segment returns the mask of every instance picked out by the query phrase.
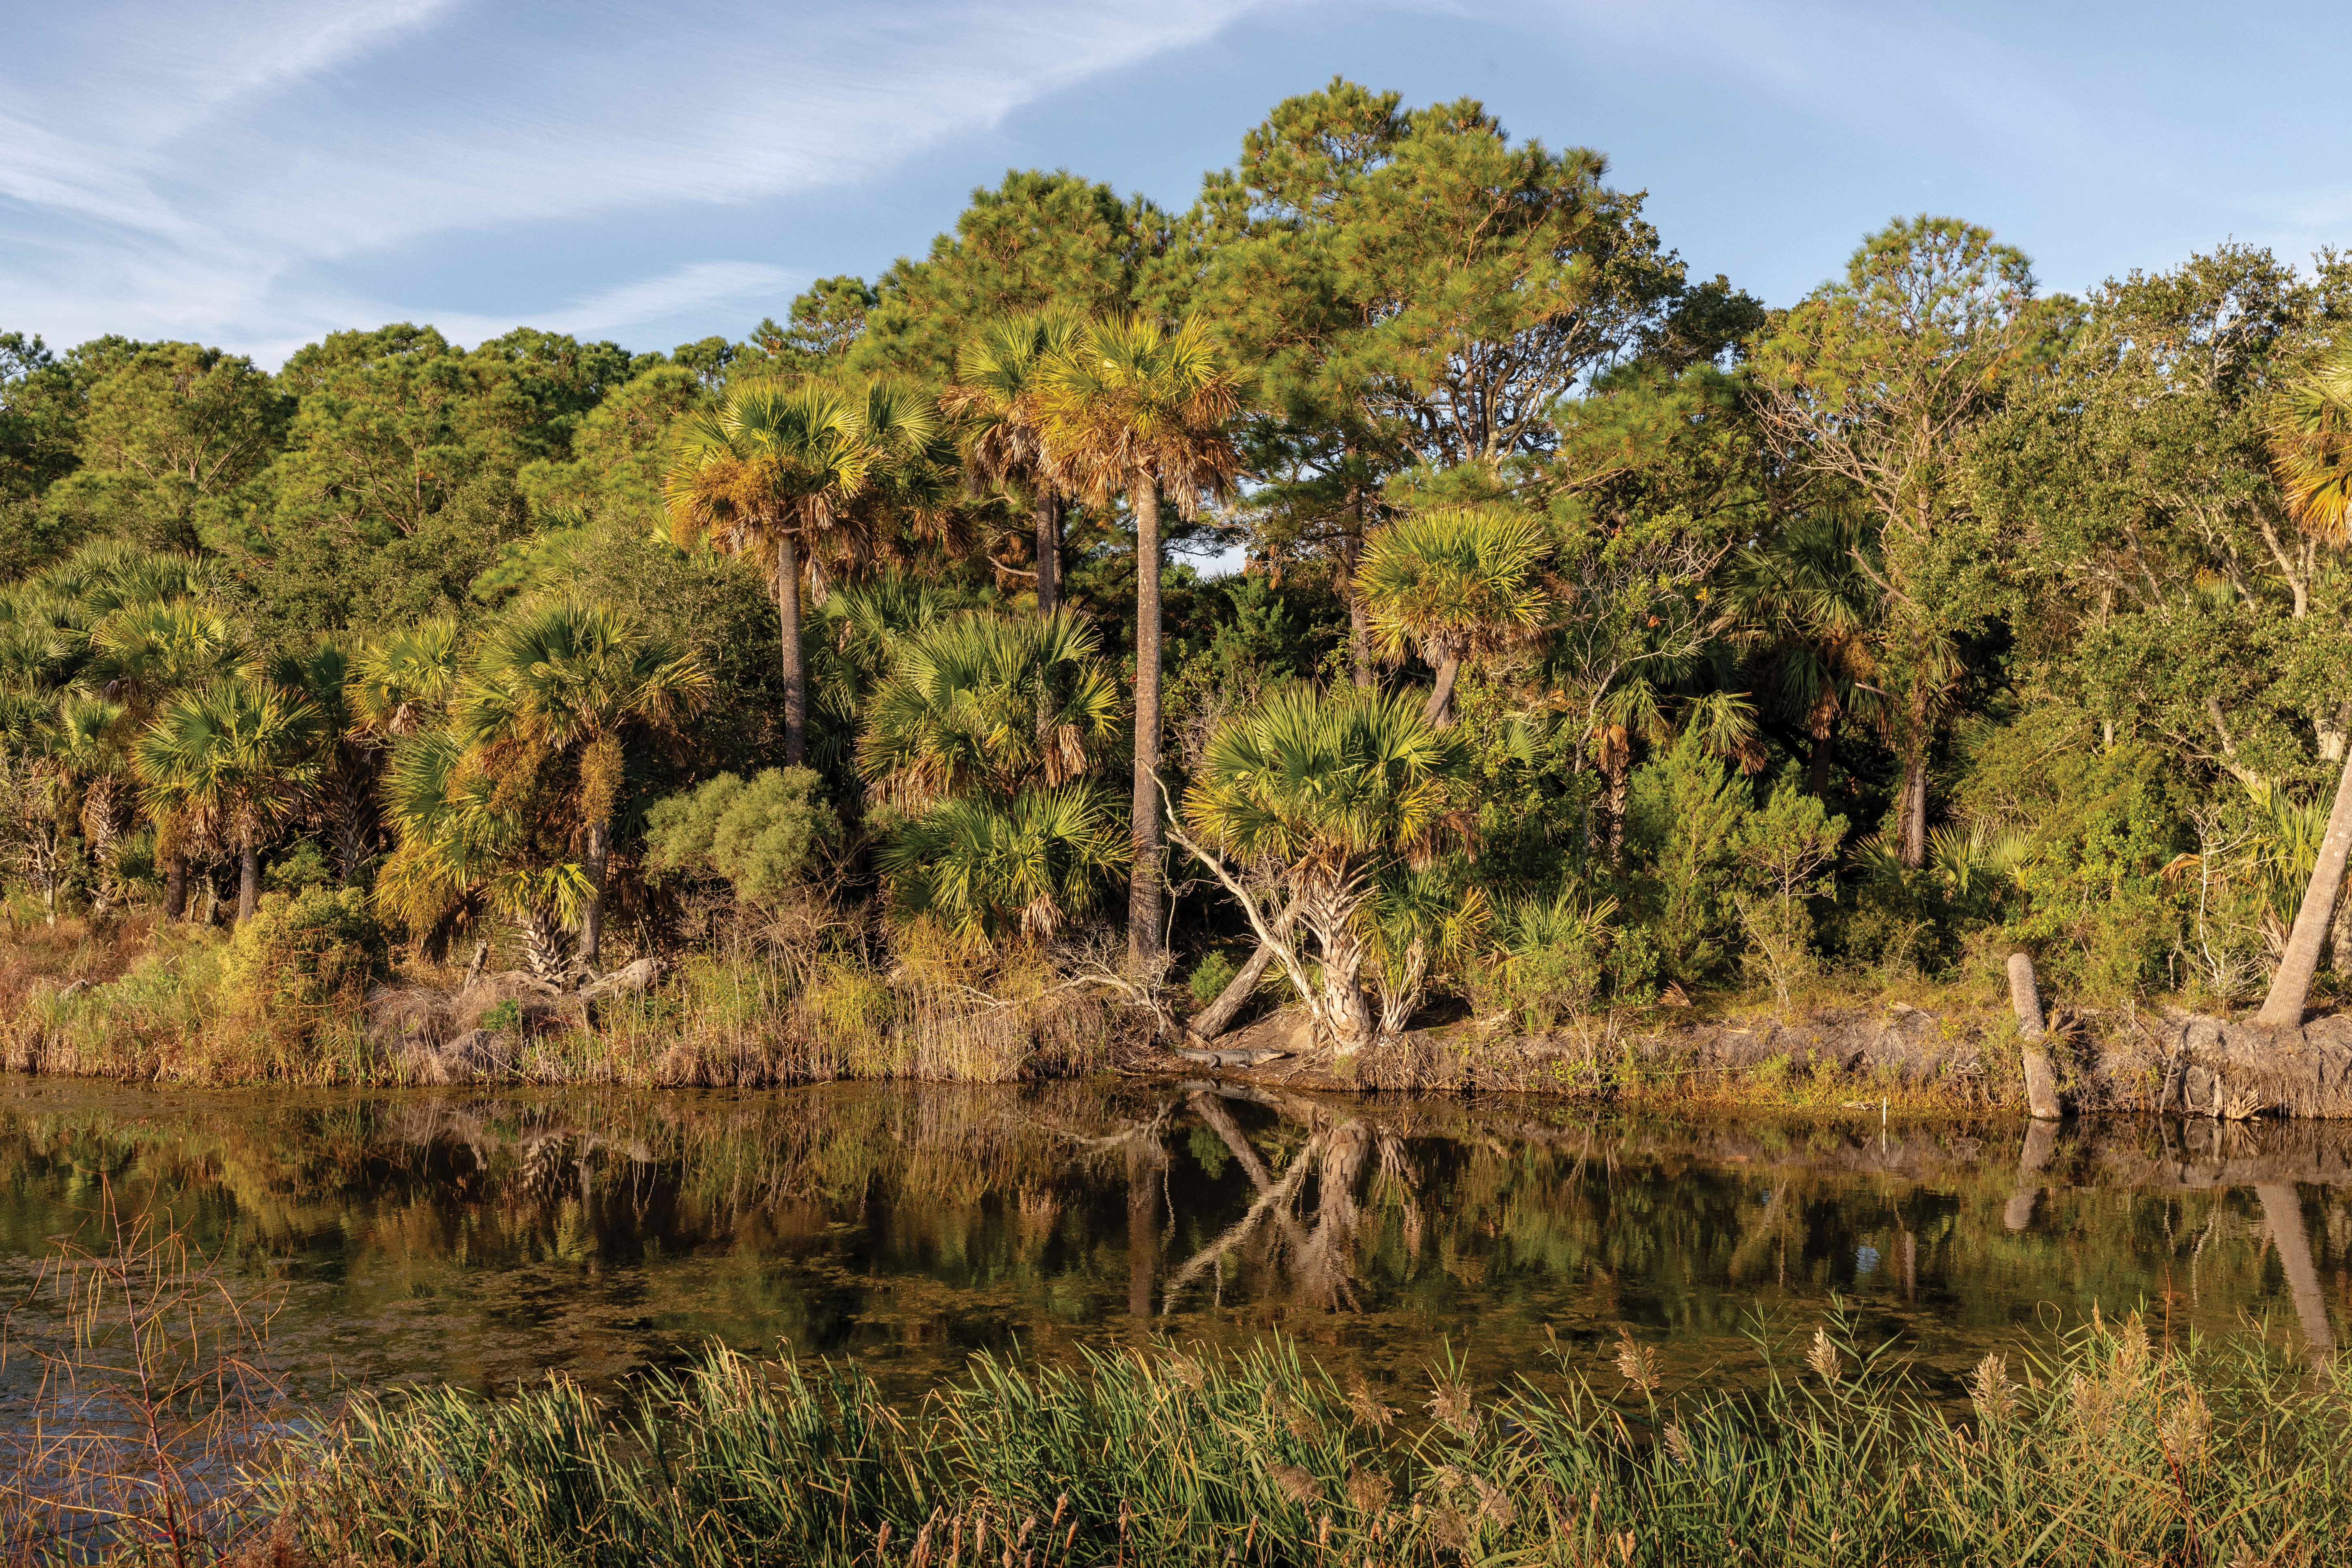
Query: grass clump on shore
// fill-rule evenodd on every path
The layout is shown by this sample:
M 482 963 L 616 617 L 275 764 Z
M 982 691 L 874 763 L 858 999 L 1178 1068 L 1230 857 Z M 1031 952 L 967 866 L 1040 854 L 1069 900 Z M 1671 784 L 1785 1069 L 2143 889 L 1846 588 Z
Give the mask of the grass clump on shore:
M 849 1365 L 757 1363 L 719 1351 L 610 1408 L 562 1381 L 491 1403 L 450 1389 L 357 1400 L 339 1427 L 299 1448 L 283 1488 L 297 1534 L 320 1560 L 392 1564 L 908 1564 L 1509 1563 L 1572 1564 L 2320 1563 L 2352 1530 L 2352 1375 L 2282 1357 L 2259 1342 L 2164 1350 L 2134 1320 L 2078 1331 L 2048 1358 L 1986 1358 L 1968 1381 L 1966 1403 L 1940 1401 L 1896 1364 L 1818 1330 L 1754 1396 L 1664 1392 L 1651 1349 L 1622 1341 L 1613 1395 L 1561 1366 L 1485 1403 L 1440 1372 L 1423 1410 L 1402 1414 L 1335 1383 L 1281 1344 L 1223 1361 L 1169 1352 L 1098 1355 L 1070 1370 L 976 1360 L 971 1375 L 901 1414 Z

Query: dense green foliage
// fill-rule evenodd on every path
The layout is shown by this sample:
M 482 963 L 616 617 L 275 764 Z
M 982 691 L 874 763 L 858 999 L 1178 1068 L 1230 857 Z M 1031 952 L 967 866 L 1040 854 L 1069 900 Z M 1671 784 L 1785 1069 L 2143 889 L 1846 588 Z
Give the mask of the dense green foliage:
M 331 334 L 275 372 L 201 344 L 0 337 L 0 854 L 17 919 L 254 910 L 266 886 L 358 888 L 411 955 L 481 933 L 551 975 L 709 934 L 678 915 L 696 887 L 751 910 L 802 904 L 869 959 L 947 943 L 1068 966 L 1127 916 L 1127 977 L 1155 995 L 1172 965 L 1204 1000 L 1263 937 L 1327 1034 L 1349 1048 L 1449 995 L 1547 1024 L 1694 987 L 1756 987 L 1786 1005 L 1825 974 L 1990 975 L 1995 951 L 2027 945 L 2056 984 L 2085 995 L 2250 996 L 2281 963 L 2352 733 L 2352 606 L 2343 559 L 2352 374 L 2334 354 L 2352 299 L 2352 264 L 2326 252 L 2305 269 L 2235 244 L 2072 298 L 2041 295 L 2025 258 L 1971 224 L 1922 216 L 1865 237 L 1843 274 L 1781 309 L 1688 273 L 1596 153 L 1517 142 L 1471 100 L 1420 109 L 1338 80 L 1279 105 L 1182 213 L 1064 174 L 1015 173 L 878 280 L 830 278 L 745 336 L 645 354 L 525 328 L 467 350 L 410 323 Z M 1307 716 L 1379 712 L 1388 755 L 1444 754 L 1406 821 L 1357 810 Z M 1205 812 L 1172 858 L 1160 837 L 1171 802 Z M 1204 577 L 1198 552 L 1238 550 L 1244 574 Z M 1297 842 L 1239 826 L 1244 798 Z M 1244 763 L 1278 720 L 1298 744 Z M 2322 967 L 2352 971 L 2352 928 Z
M 399 1400 L 362 1397 L 336 1433 L 308 1444 L 288 1495 L 320 1555 L 369 1563 L 954 1563 L 965 1552 L 1049 1565 L 1504 1562 L 1656 1568 L 1673 1564 L 2325 1563 L 2352 1521 L 2341 1372 L 2309 1375 L 2260 1344 L 2158 1349 L 2137 1320 L 2083 1330 L 2040 1366 L 1986 1355 L 1958 1412 L 1910 1381 L 1901 1365 L 1820 1328 L 1807 1346 L 1762 1344 L 1772 1379 L 1757 1396 L 1664 1392 L 1654 1348 L 1624 1338 L 1617 1357 L 1621 1393 L 1589 1382 L 1570 1346 L 1490 1403 L 1441 1372 L 1409 1427 L 1361 1385 L 1351 1394 L 1283 1343 L 1229 1359 L 1171 1352 L 1095 1355 L 1072 1371 L 982 1359 L 902 1420 L 854 1367 L 790 1363 L 770 1368 L 720 1351 L 608 1410 L 572 1383 L 554 1383 L 493 1404 L 446 1388 Z

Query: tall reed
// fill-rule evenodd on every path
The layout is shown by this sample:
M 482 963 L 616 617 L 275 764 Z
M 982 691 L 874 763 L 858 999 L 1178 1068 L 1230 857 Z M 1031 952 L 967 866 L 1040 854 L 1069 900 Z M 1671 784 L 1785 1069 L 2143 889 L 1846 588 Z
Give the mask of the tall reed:
M 1366 1389 L 1343 1389 L 1282 1343 L 1224 1360 L 1164 1351 L 1097 1355 L 1071 1370 L 987 1359 L 903 1415 L 848 1365 L 755 1363 L 720 1351 L 609 1407 L 560 1381 L 494 1404 L 447 1389 L 355 1402 L 339 1429 L 306 1443 L 280 1500 L 322 1561 L 495 1565 L 803 1563 L 929 1568 L 956 1565 L 1497 1563 L 1572 1564 L 2225 1564 L 2327 1563 L 2352 1536 L 2352 1373 L 2282 1356 L 2259 1341 L 2162 1348 L 2136 1321 L 2086 1327 L 2043 1359 L 1988 1357 L 1969 1380 L 1967 1404 L 1937 1398 L 1889 1357 L 1864 1354 L 1826 1325 L 1752 1396 L 1662 1390 L 1652 1351 L 1627 1340 L 1617 1355 L 1622 1387 L 1604 1393 L 1568 1369 L 1481 1402 L 1441 1368 L 1425 1407 L 1401 1422 Z

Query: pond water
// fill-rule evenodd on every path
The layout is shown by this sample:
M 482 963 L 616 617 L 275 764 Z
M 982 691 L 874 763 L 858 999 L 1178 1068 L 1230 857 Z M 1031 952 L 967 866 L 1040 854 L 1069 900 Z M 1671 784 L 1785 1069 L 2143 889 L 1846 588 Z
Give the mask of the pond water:
M 278 1292 L 270 1359 L 299 1388 L 435 1379 L 496 1392 L 552 1371 L 603 1384 L 684 1356 L 710 1337 L 748 1351 L 855 1355 L 894 1393 L 910 1395 L 981 1348 L 1066 1358 L 1078 1348 L 1162 1339 L 1239 1346 L 1279 1331 L 1346 1377 L 1408 1395 L 1449 1354 L 1486 1380 L 1534 1367 L 1549 1335 L 1603 1379 L 1621 1329 L 1662 1347 L 1676 1378 L 1738 1385 L 1762 1373 L 1753 1331 L 1806 1334 L 1841 1302 L 1860 1342 L 1893 1342 L 1946 1385 L 1989 1348 L 2012 1349 L 2103 1310 L 2145 1310 L 2156 1332 L 2262 1326 L 2282 1343 L 2325 1344 L 2352 1330 L 2352 1128 L 2120 1121 L 2032 1131 L 2011 1122 L 1883 1127 L 1875 1111 L 1842 1120 L 1664 1121 L 1520 1099 L 1346 1100 L 1204 1085 L 828 1086 L 747 1094 L 497 1091 L 388 1094 L 163 1092 L 25 1078 L 0 1080 L 0 1282 L 13 1300 L 65 1240 L 97 1240 L 100 1212 L 164 1210 L 227 1279 Z M 0 1364 L 0 1386 L 32 1375 L 20 1355 Z M 23 1313 L 5 1331 L 18 1343 L 46 1331 Z

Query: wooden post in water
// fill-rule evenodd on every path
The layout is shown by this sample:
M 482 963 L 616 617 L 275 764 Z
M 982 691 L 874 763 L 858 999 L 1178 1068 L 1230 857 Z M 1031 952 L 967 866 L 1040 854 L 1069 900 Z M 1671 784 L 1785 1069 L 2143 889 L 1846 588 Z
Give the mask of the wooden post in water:
M 2031 1117 L 2038 1121 L 2056 1121 L 2063 1115 L 2053 1071 L 2042 1043 L 2045 1037 L 2045 1026 L 2031 958 L 2024 952 L 2012 953 L 2008 960 L 2008 975 L 2020 1033 L 2021 1056 Z

